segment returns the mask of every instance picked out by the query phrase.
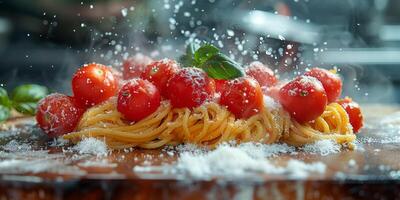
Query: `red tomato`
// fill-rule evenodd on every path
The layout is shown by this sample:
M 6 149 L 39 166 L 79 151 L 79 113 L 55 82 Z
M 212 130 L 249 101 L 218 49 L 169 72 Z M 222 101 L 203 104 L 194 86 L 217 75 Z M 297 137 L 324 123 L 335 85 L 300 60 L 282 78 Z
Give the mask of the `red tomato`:
M 73 93 L 75 97 L 82 105 L 91 106 L 98 104 L 104 101 L 113 96 L 117 93 L 118 87 L 118 80 L 114 76 L 110 68 L 100 64 L 93 63 L 91 64 L 85 65 L 79 69 L 73 76 L 72 83 L 72 87 Z
M 280 89 L 279 94 L 279 99 L 282 105 L 291 115 L 294 119 L 300 123 L 308 122 L 315 119 L 321 115 L 324 111 L 326 107 L 327 103 L 327 98 L 326 93 L 320 81 L 313 77 L 307 76 L 300 76 L 285 85 Z
M 256 61 L 254 62 L 252 62 L 246 70 L 246 75 L 251 77 L 255 79 L 260 85 L 262 87 L 269 87 L 273 86 L 277 84 L 278 80 L 271 69 L 260 62 Z
M 143 72 L 148 64 L 150 64 L 153 60 L 150 58 L 144 55 L 139 53 L 132 57 L 130 57 L 127 59 L 123 61 L 123 79 L 126 80 L 139 77 Z
M 261 88 L 259 84 L 253 78 L 247 77 L 242 77 L 230 81 L 227 83 L 226 88 L 221 95 L 220 104 L 226 106 L 228 110 L 234 114 L 238 118 L 248 118 L 258 113 L 262 109 L 263 105 L 263 96 Z
M 50 94 L 39 102 L 36 115 L 36 119 L 40 128 L 51 137 L 56 137 L 73 131 L 76 127 L 81 117 L 85 110 L 83 107 L 78 104 L 74 98 L 61 94 Z
M 317 78 L 322 84 L 326 92 L 328 100 L 328 104 L 329 103 L 336 101 L 340 96 L 342 91 L 342 81 L 340 77 L 336 74 L 329 71 L 325 69 L 318 68 L 314 68 L 309 71 L 303 75 L 310 76 Z
M 196 107 L 202 104 L 207 100 L 212 98 L 214 94 L 215 90 L 215 84 L 213 80 L 207 76 L 207 75 L 203 70 L 196 68 L 184 68 L 179 70 L 176 74 L 174 74 L 168 82 L 166 91 L 173 107 L 180 108 L 186 107 L 191 108 Z
M 161 98 L 160 94 L 157 88 L 150 82 L 146 80 L 136 78 L 131 80 L 122 87 L 118 95 L 117 110 L 125 116 L 125 118 L 131 121 L 138 121 L 146 117 L 156 111 L 159 106 L 160 106 Z
M 178 70 L 178 64 L 173 60 L 167 59 L 163 59 L 158 61 L 153 62 L 148 65 L 147 65 L 145 69 L 141 75 L 141 78 L 147 80 L 151 82 L 158 88 L 160 92 L 164 97 L 168 97 L 168 93 L 166 91 L 166 86 L 168 81 Z
M 347 97 L 346 98 L 338 100 L 338 102 L 346 111 L 349 116 L 350 122 L 351 126 L 352 125 L 354 133 L 358 133 L 359 131 L 363 126 L 363 117 L 359 104 L 351 100 L 353 99 Z
M 222 80 L 224 79 L 218 80 L 220 79 L 214 79 L 215 85 L 215 91 L 218 93 L 223 93 L 221 92 L 225 90 L 226 83 L 227 85 L 228 80 Z

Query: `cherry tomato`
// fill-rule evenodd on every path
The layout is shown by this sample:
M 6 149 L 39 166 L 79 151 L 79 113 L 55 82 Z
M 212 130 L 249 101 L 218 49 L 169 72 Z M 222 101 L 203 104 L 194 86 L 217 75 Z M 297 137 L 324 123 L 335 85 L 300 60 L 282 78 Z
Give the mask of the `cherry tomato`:
M 329 103 L 336 101 L 340 96 L 342 91 L 342 81 L 340 77 L 336 74 L 329 71 L 325 69 L 318 68 L 314 68 L 309 71 L 303 75 L 310 76 L 317 78 L 322 84 L 326 92 L 328 100 L 328 104 Z
M 91 64 L 85 65 L 79 69 L 73 76 L 72 83 L 72 87 L 73 93 L 76 99 L 82 104 L 88 106 L 92 106 L 100 103 L 106 100 L 117 93 L 118 87 L 118 80 L 114 76 L 110 68 L 100 64 L 93 63 Z
M 262 109 L 263 105 L 263 96 L 261 88 L 257 81 L 252 78 L 248 77 L 241 77 L 228 82 L 224 91 L 222 92 L 220 100 L 220 104 L 226 106 L 228 110 L 234 114 L 238 118 L 248 118 L 258 113 Z
M 123 78 L 124 80 L 128 80 L 134 78 L 138 78 L 142 74 L 146 67 L 146 66 L 152 62 L 152 59 L 144 55 L 139 53 L 132 57 L 130 57 L 127 59 L 123 61 Z
M 81 117 L 85 110 L 74 98 L 61 94 L 56 93 L 47 96 L 39 102 L 36 115 L 36 119 L 40 128 L 51 137 L 56 137 L 73 131 L 76 127 Z
M 301 76 L 284 85 L 279 92 L 279 99 L 282 105 L 290 114 L 294 119 L 300 123 L 308 122 L 315 119 L 321 115 L 324 111 L 326 107 L 327 103 L 327 98 L 326 93 L 320 81 L 313 77 L 309 76 Z
M 227 85 L 228 80 L 222 80 L 224 79 L 218 80 L 220 79 L 214 79 L 215 85 L 215 92 L 219 93 L 221 94 L 225 89 L 226 83 Z
M 346 111 L 349 116 L 350 122 L 351 126 L 352 125 L 354 133 L 358 133 L 359 131 L 363 126 L 363 117 L 359 104 L 355 102 L 350 98 L 346 97 L 346 98 L 338 100 L 338 102 Z
M 278 80 L 271 69 L 260 62 L 256 61 L 254 62 L 252 62 L 246 70 L 246 75 L 251 77 L 255 79 L 260 85 L 262 87 L 269 87 L 273 86 L 277 84 Z
M 146 117 L 156 111 L 160 104 L 161 100 L 161 96 L 159 90 L 150 82 L 146 80 L 136 78 L 131 80 L 122 87 L 118 95 L 117 110 L 125 116 L 125 118 L 131 121 L 138 121 Z
M 153 62 L 148 65 L 147 65 L 145 69 L 141 75 L 141 78 L 149 81 L 153 83 L 159 90 L 161 94 L 165 97 L 169 96 L 168 95 L 166 91 L 166 86 L 168 81 L 178 70 L 178 64 L 173 60 L 167 59 L 163 59 L 158 61 Z
M 184 68 L 179 70 L 176 74 L 174 74 L 168 82 L 166 91 L 173 107 L 180 108 L 186 107 L 191 108 L 196 107 L 202 104 L 207 100 L 212 98 L 214 94 L 215 90 L 215 84 L 213 79 L 209 78 L 206 73 L 202 70 L 197 68 Z

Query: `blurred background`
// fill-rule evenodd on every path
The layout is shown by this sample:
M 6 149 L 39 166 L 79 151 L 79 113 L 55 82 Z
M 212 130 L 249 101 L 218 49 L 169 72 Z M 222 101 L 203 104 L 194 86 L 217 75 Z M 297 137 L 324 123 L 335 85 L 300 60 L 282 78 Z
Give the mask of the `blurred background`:
M 0 86 L 10 89 L 20 84 L 27 83 L 43 84 L 55 91 L 70 93 L 70 79 L 74 71 L 83 64 L 96 61 L 119 68 L 123 59 L 140 52 L 156 59 L 165 57 L 176 58 L 183 53 L 185 44 L 194 40 L 203 40 L 212 43 L 245 65 L 254 60 L 258 60 L 269 65 L 285 78 L 291 77 L 311 67 L 337 68 L 344 79 L 344 95 L 351 95 L 359 102 L 384 103 L 400 103 L 400 11 L 400 0 L 345 0 L 341 1 L 323 0 L 183 0 L 88 0 L 84 1 L 72 0 L 0 0 Z

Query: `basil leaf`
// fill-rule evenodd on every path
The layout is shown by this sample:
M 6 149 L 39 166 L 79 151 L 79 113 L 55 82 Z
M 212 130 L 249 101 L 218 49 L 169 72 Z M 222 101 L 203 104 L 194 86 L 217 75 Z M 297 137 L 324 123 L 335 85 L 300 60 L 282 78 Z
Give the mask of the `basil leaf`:
M 191 43 L 187 45 L 186 50 L 186 54 L 180 57 L 179 60 L 183 67 L 190 67 L 197 66 L 197 64 L 194 58 L 194 55 L 198 48 L 199 50 L 200 46 L 200 45 L 196 43 Z
M 11 102 L 8 96 L 7 91 L 3 88 L 0 87 L 0 105 L 5 106 L 5 107 L 10 108 L 11 106 Z
M 28 84 L 26 85 L 22 85 L 15 88 L 11 95 L 12 97 L 12 104 L 15 109 L 19 112 L 23 114 L 25 114 L 34 115 L 36 111 L 36 105 L 39 100 L 43 98 L 48 94 L 48 90 L 46 87 L 38 85 L 32 84 Z
M 219 53 L 220 52 L 219 49 L 214 46 L 210 44 L 207 44 L 202 46 L 198 49 L 196 51 L 194 54 L 194 58 L 196 62 L 200 65 L 201 65 L 213 56 Z
M 12 101 L 17 102 L 36 102 L 43 98 L 48 94 L 48 90 L 46 87 L 34 84 L 27 84 L 25 85 L 21 85 L 14 89 L 11 96 L 12 96 Z
M 236 62 L 224 54 L 219 53 L 217 54 L 212 56 L 205 62 L 202 65 L 198 66 L 203 69 L 210 77 L 217 79 L 231 79 L 239 77 L 244 76 L 244 73 L 242 67 Z
M 195 62 L 193 58 L 191 56 L 187 55 L 184 55 L 179 58 L 179 62 L 180 62 L 182 67 L 191 67 L 195 66 Z
M 0 122 L 7 120 L 9 118 L 11 109 L 11 102 L 8 96 L 7 91 L 3 88 L 0 87 Z
M 4 121 L 8 119 L 10 115 L 10 108 L 3 105 L 0 105 L 0 122 Z
M 13 103 L 13 105 L 14 109 L 18 111 L 20 113 L 28 115 L 35 115 L 36 112 L 37 102 L 23 102 L 19 103 Z

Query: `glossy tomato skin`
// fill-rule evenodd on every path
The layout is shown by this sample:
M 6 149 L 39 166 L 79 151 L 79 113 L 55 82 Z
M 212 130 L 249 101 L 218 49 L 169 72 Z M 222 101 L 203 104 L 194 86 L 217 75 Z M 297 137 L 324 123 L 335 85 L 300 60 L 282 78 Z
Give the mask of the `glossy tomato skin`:
M 326 92 L 328 100 L 328 103 L 334 102 L 340 97 L 342 90 L 342 81 L 340 77 L 336 74 L 329 71 L 325 69 L 318 68 L 314 68 L 309 71 L 303 75 L 310 76 L 317 78 L 322 84 Z
M 226 89 L 222 92 L 220 100 L 220 104 L 227 107 L 228 110 L 234 114 L 236 118 L 248 118 L 260 112 L 263 107 L 263 94 L 260 86 L 257 81 L 252 78 L 248 77 L 242 77 L 229 81 L 226 86 Z
M 103 102 L 116 94 L 118 90 L 118 79 L 114 76 L 112 71 L 110 68 L 100 64 L 93 63 L 86 65 L 77 70 L 73 76 L 72 83 L 72 88 L 74 96 L 77 100 L 81 104 L 89 107 Z
M 251 77 L 255 79 L 259 84 L 262 87 L 268 87 L 275 86 L 278 82 L 278 80 L 274 73 L 271 69 L 260 62 L 256 61 L 254 62 L 252 62 L 246 70 L 246 75 Z
M 214 79 L 215 85 L 215 91 L 216 93 L 220 93 L 221 94 L 225 89 L 226 85 L 228 82 L 228 80 L 220 79 L 222 80 L 216 79 Z
M 350 98 L 346 97 L 346 98 L 338 100 L 337 102 L 344 108 L 349 116 L 350 122 L 351 126 L 352 125 L 354 133 L 358 133 L 363 126 L 363 116 L 359 104 L 355 102 Z
M 302 123 L 308 122 L 313 120 L 320 116 L 324 111 L 326 107 L 327 103 L 327 97 L 324 89 L 320 81 L 313 77 L 307 76 L 301 76 L 284 85 L 279 92 L 279 100 L 285 110 L 289 112 L 290 114 L 297 122 Z
M 179 68 L 177 62 L 173 60 L 169 59 L 161 59 L 163 60 L 155 61 L 153 62 L 148 65 L 147 65 L 145 69 L 141 75 L 141 78 L 149 81 L 155 85 L 159 90 L 162 95 L 163 96 L 167 98 L 168 94 L 166 90 L 166 86 L 170 78 L 177 72 Z
M 122 67 L 123 73 L 122 72 L 124 81 L 125 80 L 128 80 L 133 78 L 137 78 L 141 76 L 141 75 L 144 71 L 147 65 L 154 61 L 151 58 L 140 53 L 139 53 L 131 57 L 130 57 L 124 60 L 123 63 L 123 69 Z
M 189 67 L 180 69 L 176 74 L 174 74 L 168 82 L 166 91 L 173 107 L 178 108 L 182 108 L 186 107 L 191 109 L 198 106 L 202 104 L 207 100 L 212 99 L 215 92 L 215 84 L 213 79 L 209 78 L 207 74 L 203 70 L 196 68 Z
M 46 97 L 39 102 L 36 115 L 36 119 L 39 126 L 49 137 L 55 137 L 60 136 L 73 131 L 76 127 L 81 117 L 85 110 L 85 108 L 78 103 L 76 101 L 73 97 L 65 96 L 67 95 L 60 94 L 54 93 L 56 94 L 51 94 Z
M 144 118 L 156 111 L 160 104 L 161 100 L 161 96 L 158 89 L 150 82 L 146 80 L 136 78 L 130 80 L 123 86 L 119 92 L 118 96 L 117 105 L 117 110 L 124 115 L 127 120 L 134 121 L 139 121 Z

